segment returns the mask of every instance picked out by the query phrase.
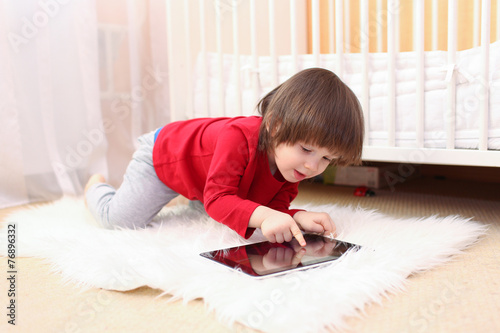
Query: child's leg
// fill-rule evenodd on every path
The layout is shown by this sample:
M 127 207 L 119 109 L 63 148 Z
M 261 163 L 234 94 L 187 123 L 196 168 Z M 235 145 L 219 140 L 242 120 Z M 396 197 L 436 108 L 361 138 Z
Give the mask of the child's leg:
M 94 176 L 88 181 L 96 184 L 90 184 L 85 195 L 88 208 L 92 214 L 104 227 L 111 228 L 117 227 L 132 228 L 138 228 L 145 227 L 167 203 L 178 195 L 159 180 L 154 169 L 152 159 L 152 152 L 154 141 L 154 131 L 139 138 L 141 144 L 128 166 L 122 183 L 118 190 L 107 184 L 99 182 L 100 178 Z

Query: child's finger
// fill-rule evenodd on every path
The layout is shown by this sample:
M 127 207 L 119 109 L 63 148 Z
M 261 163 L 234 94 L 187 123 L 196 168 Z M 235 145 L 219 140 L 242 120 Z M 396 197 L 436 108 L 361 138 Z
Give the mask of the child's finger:
M 332 234 L 334 238 L 335 237 L 337 236 L 337 232 L 335 224 L 334 224 L 332 220 L 332 225 L 331 223 L 332 228 L 330 232 L 331 236 Z
M 301 231 L 297 225 L 296 225 L 292 227 L 291 230 L 293 237 L 297 240 L 300 245 L 300 246 L 304 247 L 306 246 L 306 242 L 303 235 Z
M 326 219 L 321 221 L 321 223 L 324 229 L 324 233 L 326 234 L 335 233 L 336 230 L 335 225 L 333 221 L 330 216 L 326 216 L 328 217 Z

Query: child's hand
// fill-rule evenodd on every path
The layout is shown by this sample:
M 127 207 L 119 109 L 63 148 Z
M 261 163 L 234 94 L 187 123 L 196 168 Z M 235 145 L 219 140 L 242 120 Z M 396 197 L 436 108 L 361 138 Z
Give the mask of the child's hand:
M 316 212 L 298 211 L 293 217 L 297 223 L 304 231 L 309 232 L 320 233 L 325 235 L 329 235 L 331 234 L 335 235 L 336 229 L 335 225 L 329 214 L 325 213 Z
M 264 236 L 271 242 L 276 242 L 281 243 L 285 241 L 290 242 L 294 236 L 301 246 L 304 247 L 306 243 L 301 231 L 295 220 L 290 215 L 283 213 L 275 211 L 275 213 L 271 214 L 264 219 L 260 227 Z

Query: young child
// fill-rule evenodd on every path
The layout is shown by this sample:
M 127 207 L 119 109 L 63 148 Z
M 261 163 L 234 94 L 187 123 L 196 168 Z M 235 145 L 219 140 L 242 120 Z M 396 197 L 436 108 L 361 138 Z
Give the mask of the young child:
M 189 199 L 201 201 L 209 215 L 215 220 L 228 226 L 245 238 L 249 238 L 256 228 L 261 228 L 263 234 L 269 241 L 281 243 L 295 237 L 301 246 L 306 246 L 301 230 L 329 235 L 335 234 L 335 225 L 328 214 L 288 208 L 298 193 L 298 185 L 301 180 L 314 177 L 322 173 L 329 164 L 343 165 L 360 164 L 364 131 L 363 115 L 359 102 L 353 92 L 332 72 L 325 69 L 313 68 L 301 71 L 267 94 L 257 105 L 261 116 L 226 118 L 205 118 L 174 122 L 139 138 L 140 145 L 126 171 L 123 182 L 118 190 L 105 183 L 103 175 L 95 175 L 90 178 L 85 189 L 86 204 L 91 213 L 104 227 L 144 228 L 167 203 L 180 194 Z

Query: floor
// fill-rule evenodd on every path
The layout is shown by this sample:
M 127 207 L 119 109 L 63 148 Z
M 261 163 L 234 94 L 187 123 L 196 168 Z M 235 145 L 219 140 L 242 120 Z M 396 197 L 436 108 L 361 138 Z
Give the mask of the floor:
M 444 266 L 409 277 L 406 290 L 389 296 L 381 303 L 368 306 L 365 313 L 348 320 L 353 332 L 500 332 L 500 223 L 500 205 L 499 184 L 494 184 L 427 178 L 420 178 L 398 183 L 391 187 L 377 190 L 374 197 L 353 197 L 353 188 L 309 183 L 301 184 L 296 203 L 304 203 L 353 205 L 378 210 L 383 213 L 401 217 L 439 215 L 459 215 L 469 217 L 489 225 L 488 235 Z M 255 332 L 240 325 L 229 328 L 219 323 L 214 314 L 205 308 L 202 300 L 196 300 L 185 304 L 181 301 L 173 301 L 167 296 L 161 296 L 159 291 L 148 288 L 141 288 L 128 292 L 116 292 L 94 289 L 83 290 L 78 287 L 64 282 L 59 275 L 51 272 L 50 266 L 38 258 L 18 258 L 17 305 L 16 327 L 7 323 L 6 308 L 8 300 L 6 284 L 1 284 L 0 305 L 3 313 L 0 320 L 0 332 L 245 332 Z M 0 221 L 8 222 L 7 214 L 19 208 L 0 210 Z M 7 275 L 7 260 L 0 260 L 0 271 Z

